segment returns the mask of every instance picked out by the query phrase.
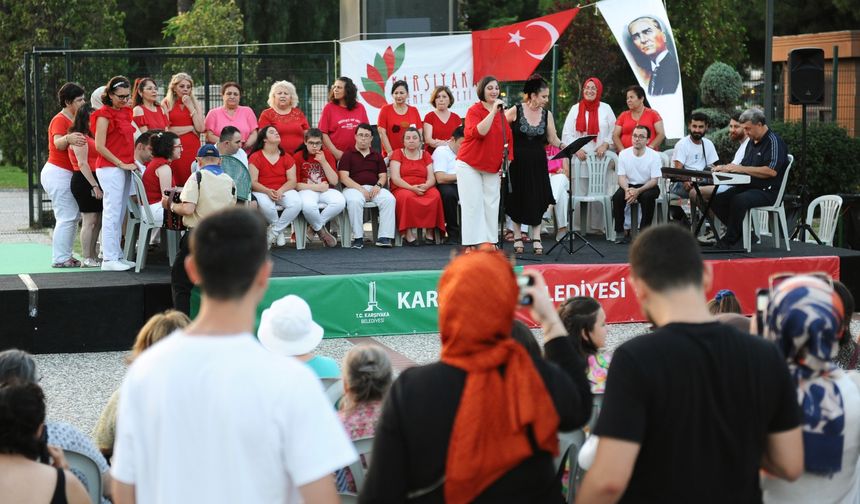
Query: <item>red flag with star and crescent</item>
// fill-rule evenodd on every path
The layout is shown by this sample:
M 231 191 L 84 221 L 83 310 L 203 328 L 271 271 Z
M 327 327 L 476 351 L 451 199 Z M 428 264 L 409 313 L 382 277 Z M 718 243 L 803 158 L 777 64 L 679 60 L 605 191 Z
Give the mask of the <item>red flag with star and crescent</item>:
M 519 81 L 527 79 L 547 54 L 576 15 L 579 9 L 575 8 L 538 18 L 492 29 L 472 32 L 472 36 L 474 81 L 477 82 L 486 75 L 492 75 L 501 81 Z

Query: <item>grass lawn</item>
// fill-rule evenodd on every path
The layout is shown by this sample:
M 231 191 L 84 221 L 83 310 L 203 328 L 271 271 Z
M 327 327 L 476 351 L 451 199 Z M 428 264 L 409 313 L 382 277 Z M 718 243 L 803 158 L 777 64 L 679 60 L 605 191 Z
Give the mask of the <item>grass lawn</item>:
M 18 167 L 7 165 L 0 165 L 0 189 L 26 189 L 28 186 L 27 173 Z

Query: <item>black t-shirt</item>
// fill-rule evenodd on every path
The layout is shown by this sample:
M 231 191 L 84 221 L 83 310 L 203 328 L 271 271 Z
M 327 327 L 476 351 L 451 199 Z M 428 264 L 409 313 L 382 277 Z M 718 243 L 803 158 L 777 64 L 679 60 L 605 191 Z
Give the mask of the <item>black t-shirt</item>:
M 757 144 L 751 138 L 747 145 L 741 165 L 755 167 L 768 166 L 778 173 L 775 177 L 765 179 L 752 177 L 749 186 L 760 189 L 774 191 L 778 191 L 788 165 L 788 149 L 786 144 L 776 133 L 769 129 Z
M 786 431 L 798 427 L 800 419 L 795 387 L 776 345 L 714 321 L 706 324 L 669 324 L 648 335 L 637 337 L 618 348 L 613 356 L 601 412 L 595 431 L 596 435 L 640 443 L 640 449 L 631 479 L 621 502 L 706 502 L 735 503 L 760 502 L 759 469 L 768 434 Z

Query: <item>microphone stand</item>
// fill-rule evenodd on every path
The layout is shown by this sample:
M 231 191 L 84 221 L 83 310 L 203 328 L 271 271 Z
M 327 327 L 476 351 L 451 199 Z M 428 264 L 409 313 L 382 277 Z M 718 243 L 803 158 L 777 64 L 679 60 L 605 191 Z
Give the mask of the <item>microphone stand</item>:
M 499 106 L 497 114 L 501 114 L 503 143 L 503 154 L 500 171 L 501 182 L 500 187 L 501 189 L 500 194 L 498 218 L 499 220 L 497 249 L 503 250 L 504 242 L 505 211 L 505 197 L 506 193 L 512 190 L 509 176 L 509 162 L 508 158 L 509 154 L 509 141 L 506 134 L 505 121 L 508 121 L 504 115 L 505 111 L 503 106 Z

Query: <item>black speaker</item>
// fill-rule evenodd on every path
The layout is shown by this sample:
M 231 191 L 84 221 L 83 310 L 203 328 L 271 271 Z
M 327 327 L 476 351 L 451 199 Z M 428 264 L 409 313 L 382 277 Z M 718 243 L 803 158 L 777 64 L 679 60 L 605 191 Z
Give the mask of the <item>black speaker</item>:
M 789 103 L 815 105 L 824 103 L 824 51 L 820 48 L 798 48 L 790 51 L 788 57 L 789 79 Z

